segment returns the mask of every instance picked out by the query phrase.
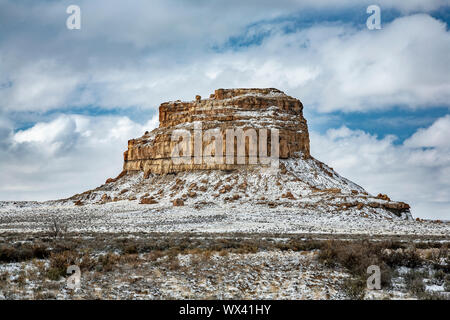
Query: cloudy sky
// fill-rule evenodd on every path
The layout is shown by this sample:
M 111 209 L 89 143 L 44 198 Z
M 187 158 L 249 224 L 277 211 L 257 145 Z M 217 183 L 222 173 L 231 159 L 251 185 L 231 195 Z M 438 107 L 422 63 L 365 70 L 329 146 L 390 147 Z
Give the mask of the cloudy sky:
M 122 158 L 128 139 L 139 136 L 158 125 L 157 108 L 161 102 L 175 99 L 192 100 L 197 93 L 205 97 L 217 88 L 240 87 L 275 87 L 302 101 L 311 132 L 311 153 L 373 194 L 386 193 L 393 199 L 410 203 L 414 217 L 450 219 L 450 1 L 440 0 L 379 1 L 351 0 L 336 1 L 330 0 L 223 0 L 166 0 L 24 1 L 0 0 L 0 200 L 42 200 L 66 197 L 97 186 L 121 172 Z M 81 7 L 81 30 L 66 29 L 66 7 L 75 3 Z M 368 30 L 366 9 L 372 3 L 381 7 L 381 30 Z

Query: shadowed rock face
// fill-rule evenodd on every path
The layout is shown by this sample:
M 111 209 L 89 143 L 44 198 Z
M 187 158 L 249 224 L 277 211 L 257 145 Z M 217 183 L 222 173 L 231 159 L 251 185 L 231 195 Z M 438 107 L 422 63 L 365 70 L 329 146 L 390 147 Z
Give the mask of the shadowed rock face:
M 128 149 L 124 154 L 124 171 L 144 171 L 145 175 L 154 174 L 162 174 L 195 170 L 233 170 L 248 166 L 260 165 L 249 159 L 249 148 L 250 138 L 245 139 L 245 159 L 231 163 L 213 163 L 205 161 L 205 155 L 201 154 L 201 159 L 194 159 L 194 151 L 188 161 L 181 163 L 176 162 L 171 154 L 180 141 L 172 138 L 172 134 L 179 129 L 185 129 L 191 133 L 189 138 L 190 150 L 195 151 L 194 139 L 196 134 L 200 134 L 200 127 L 203 134 L 200 138 L 201 150 L 205 150 L 208 145 L 215 145 L 215 140 L 210 136 L 204 136 L 209 129 L 216 129 L 222 137 L 222 155 L 230 151 L 226 149 L 226 131 L 242 129 L 245 134 L 254 129 L 257 141 L 261 140 L 261 129 L 268 129 L 268 139 L 262 139 L 266 144 L 270 156 L 272 129 L 278 129 L 279 135 L 279 159 L 310 157 L 310 149 L 307 123 L 303 115 L 303 105 L 299 100 L 285 94 L 281 91 L 273 88 L 265 89 L 219 89 L 207 99 L 202 99 L 198 95 L 194 101 L 188 102 L 175 101 L 162 103 L 159 108 L 159 116 L 160 124 L 158 128 L 137 139 L 133 139 L 128 142 Z M 266 155 L 258 154 L 260 158 Z M 237 149 L 234 153 L 237 157 Z

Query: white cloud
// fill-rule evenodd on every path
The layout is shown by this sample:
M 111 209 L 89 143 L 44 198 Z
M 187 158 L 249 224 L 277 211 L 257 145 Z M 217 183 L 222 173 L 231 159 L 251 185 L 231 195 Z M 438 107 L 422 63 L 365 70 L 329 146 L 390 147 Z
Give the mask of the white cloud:
M 66 30 L 62 21 L 65 16 L 65 2 L 30 2 L 23 4 L 1 1 L 3 16 L 0 17 L 10 29 L 2 30 L 0 65 L 0 87 L 7 82 L 12 86 L 0 90 L 1 108 L 11 110 L 41 110 L 95 104 L 101 107 L 140 106 L 151 107 L 173 94 L 174 87 L 209 92 L 208 82 L 212 74 L 216 84 L 258 85 L 269 84 L 301 93 L 321 108 L 361 108 L 360 102 L 369 99 L 372 104 L 436 102 L 447 101 L 448 82 L 442 79 L 448 60 L 449 37 L 444 27 L 431 18 L 410 17 L 397 21 L 378 33 L 358 30 L 344 26 L 314 27 L 288 35 L 273 31 L 287 22 L 270 22 L 306 9 L 341 10 L 368 5 L 370 1 L 344 1 L 337 4 L 333 0 L 311 1 L 215 1 L 178 2 L 174 1 L 142 1 L 130 0 L 125 4 L 121 1 L 80 1 L 83 19 L 82 30 L 75 32 Z M 243 33 L 248 25 L 260 21 L 269 21 L 250 30 L 268 29 L 274 33 L 262 46 L 233 53 L 218 54 L 211 50 L 211 45 L 222 45 L 229 37 Z M 418 10 L 430 11 L 445 5 L 446 1 L 380 1 L 381 8 L 395 8 L 407 12 Z M 424 79 L 415 77 L 418 73 L 428 76 Z M 314 99 L 318 94 L 324 96 L 322 100 Z M 300 47 L 303 43 L 310 44 L 307 48 Z M 16 21 L 27 21 L 18 26 Z
M 372 194 L 385 193 L 395 200 L 408 202 L 412 207 L 413 216 L 424 218 L 450 219 L 450 140 L 443 137 L 450 131 L 450 115 L 437 120 L 428 128 L 420 129 L 402 144 L 394 144 L 395 136 L 390 136 L 380 139 L 375 136 L 359 130 L 351 130 L 346 127 L 328 130 L 325 134 L 311 133 L 311 149 L 312 155 L 330 165 L 342 175 L 359 184 Z M 425 149 L 421 147 L 434 147 Z
M 396 104 L 412 108 L 449 105 L 450 97 L 450 80 L 448 76 L 450 63 L 450 35 L 444 23 L 425 14 L 420 14 L 398 18 L 390 23 L 383 24 L 383 30 L 371 31 L 342 23 L 315 25 L 286 34 L 282 29 L 293 21 L 269 22 L 271 34 L 259 44 L 237 50 L 229 49 L 219 52 L 212 51 L 210 45 L 224 43 L 230 36 L 243 31 L 246 25 L 255 20 L 239 19 L 249 8 L 245 8 L 223 21 L 207 14 L 204 21 L 189 9 L 178 24 L 190 26 L 173 30 L 167 26 L 157 26 L 163 21 L 144 18 L 148 23 L 133 21 L 126 27 L 104 23 L 112 28 L 101 28 L 96 24 L 76 36 L 66 33 L 49 40 L 52 52 L 32 40 L 24 47 L 23 41 L 13 39 L 0 44 L 5 49 L 0 56 L 0 67 L 3 71 L 0 77 L 0 108 L 8 111 L 47 110 L 94 105 L 102 108 L 133 107 L 156 108 L 160 102 L 173 99 L 192 99 L 198 92 L 205 96 L 220 87 L 277 87 L 302 100 L 306 106 L 325 112 L 338 110 L 355 111 L 389 108 Z M 101 24 L 102 19 L 110 19 L 119 13 L 114 10 L 101 13 L 96 23 Z M 218 32 L 214 33 L 214 26 L 223 23 L 232 26 L 230 30 L 220 27 Z M 181 12 L 177 11 L 167 19 L 174 25 Z M 255 26 L 254 33 L 268 28 L 263 22 Z M 257 18 L 272 15 L 259 8 Z M 167 7 L 162 6 L 159 10 L 167 14 Z M 27 55 L 28 51 L 36 52 L 34 56 Z M 285 12 L 286 8 L 280 6 L 279 12 Z M 205 7 L 208 13 L 214 7 Z M 133 16 L 124 15 L 126 20 Z M 213 26 L 205 26 L 209 21 Z
M 403 105 L 410 108 L 424 108 L 443 105 L 448 106 L 450 102 L 450 78 L 448 77 L 450 61 L 450 34 L 446 29 L 445 24 L 427 15 L 420 14 L 397 19 L 380 31 L 358 30 L 347 25 L 323 26 L 315 26 L 289 34 L 279 32 L 264 40 L 262 44 L 242 51 L 230 52 L 215 57 L 207 64 L 209 69 L 213 68 L 215 77 L 212 81 L 225 87 L 232 86 L 268 86 L 281 88 L 290 94 L 300 98 L 307 107 L 314 107 L 323 112 L 337 111 L 365 111 L 390 108 L 395 105 Z
M 6 103 L 7 109 L 16 111 L 21 110 L 44 110 L 57 108 L 61 106 L 70 103 L 71 96 L 83 78 L 69 67 L 63 66 L 58 64 L 50 58 L 41 60 L 31 65 L 24 65 L 10 73 L 8 78 L 12 83 L 11 87 L 3 90 L 3 95 L 0 90 L 0 95 Z
M 76 115 L 61 115 L 51 121 L 38 123 L 29 129 L 10 134 L 2 141 L 5 146 L 0 157 L 0 179 L 2 183 L 0 187 L 0 200 L 45 200 L 66 197 L 98 186 L 104 182 L 106 178 L 115 176 L 121 171 L 123 163 L 122 153 L 127 149 L 127 140 L 141 135 L 146 131 L 155 128 L 158 124 L 157 115 L 142 125 L 132 121 L 126 117 L 91 117 Z
M 419 129 L 411 138 L 405 141 L 405 145 L 409 147 L 429 147 L 450 148 L 450 115 L 446 115 L 446 116 L 439 119 L 428 128 Z

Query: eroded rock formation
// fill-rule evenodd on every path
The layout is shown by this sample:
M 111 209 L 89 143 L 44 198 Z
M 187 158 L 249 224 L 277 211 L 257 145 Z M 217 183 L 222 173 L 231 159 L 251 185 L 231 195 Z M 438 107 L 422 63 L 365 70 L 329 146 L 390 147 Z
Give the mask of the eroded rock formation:
M 330 167 L 311 156 L 307 123 L 303 116 L 302 103 L 278 90 L 271 89 L 219 89 L 206 100 L 197 95 L 194 101 L 188 102 L 175 101 L 160 104 L 160 126 L 137 139 L 130 140 L 124 156 L 124 169 L 118 177 L 107 180 L 105 184 L 95 189 L 74 196 L 69 200 L 76 201 L 77 205 L 123 201 L 139 201 L 141 205 L 156 206 L 161 208 L 176 207 L 197 210 L 204 208 L 232 208 L 236 205 L 249 209 L 261 208 L 262 212 L 283 207 L 306 214 L 310 212 L 327 214 L 336 213 L 366 218 L 373 217 L 412 219 L 409 205 L 403 202 L 392 201 L 386 194 L 370 195 L 360 186 L 341 176 Z M 192 151 L 199 145 L 203 151 L 213 141 L 204 133 L 211 129 L 217 130 L 217 139 L 225 141 L 229 130 L 255 131 L 260 139 L 263 128 L 278 131 L 278 137 L 260 140 L 268 152 L 275 141 L 279 140 L 279 158 L 276 163 L 278 170 L 265 170 L 266 163 L 253 163 L 249 150 L 249 138 L 244 145 L 245 152 L 239 155 L 240 163 L 236 161 L 238 156 L 235 148 L 232 163 L 205 162 L 205 152 L 197 159 L 194 152 L 186 158 L 184 163 L 178 163 L 181 154 L 172 153 L 179 141 L 173 138 L 171 134 L 182 129 L 190 133 L 186 141 Z M 227 153 L 225 142 L 221 147 L 223 154 Z M 202 133 L 200 140 L 196 140 L 197 133 Z
M 299 100 L 289 96 L 276 89 L 219 89 L 207 99 L 202 99 L 198 95 L 194 101 L 188 102 L 175 101 L 162 103 L 159 108 L 159 116 L 160 124 L 158 128 L 137 139 L 133 139 L 128 142 L 128 149 L 124 154 L 124 171 L 144 171 L 147 176 L 152 173 L 160 174 L 201 169 L 212 169 L 231 170 L 236 169 L 242 166 L 237 160 L 232 163 L 209 163 L 203 159 L 194 161 L 194 132 L 200 125 L 203 134 L 210 129 L 218 129 L 223 139 L 222 154 L 226 155 L 226 129 L 235 130 L 242 129 L 244 133 L 253 128 L 259 140 L 261 129 L 268 129 L 267 146 L 269 156 L 271 148 L 271 129 L 278 129 L 279 135 L 279 155 L 280 159 L 300 157 L 309 157 L 310 153 L 309 138 L 306 120 L 303 116 L 303 105 Z M 193 133 L 190 138 L 191 159 L 178 164 L 174 159 L 173 151 L 179 141 L 172 138 L 174 130 L 185 129 Z M 250 138 L 245 138 L 245 154 L 244 165 L 251 165 L 249 158 L 249 148 Z M 200 136 L 202 150 L 215 141 L 212 137 Z M 234 154 L 237 156 L 237 149 Z

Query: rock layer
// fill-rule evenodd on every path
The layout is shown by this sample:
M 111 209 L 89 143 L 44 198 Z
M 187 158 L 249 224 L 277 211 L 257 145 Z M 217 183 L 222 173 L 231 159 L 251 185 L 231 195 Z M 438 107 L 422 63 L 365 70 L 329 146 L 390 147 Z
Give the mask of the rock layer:
M 279 159 L 302 157 L 306 158 L 310 156 L 310 149 L 307 123 L 303 115 L 303 105 L 299 100 L 285 94 L 281 91 L 273 88 L 267 89 L 219 89 L 207 99 L 202 99 L 198 95 L 194 101 L 188 102 L 175 101 L 162 103 L 159 108 L 159 116 L 160 124 L 158 128 L 140 138 L 129 140 L 128 149 L 124 154 L 124 171 L 143 171 L 147 176 L 152 173 L 161 174 L 195 170 L 231 170 L 252 165 L 255 161 L 249 160 L 249 137 L 245 142 L 245 158 L 239 165 L 237 159 L 231 163 L 206 162 L 206 157 L 203 153 L 200 160 L 194 160 L 194 130 L 201 126 L 203 134 L 210 129 L 215 129 L 219 131 L 223 141 L 221 154 L 226 155 L 226 131 L 242 129 L 244 133 L 251 129 L 255 130 L 259 140 L 261 129 L 269 129 L 267 141 L 267 150 L 271 150 L 271 136 L 272 129 L 278 129 L 279 135 Z M 179 141 L 172 138 L 172 134 L 178 129 L 185 129 L 192 133 L 190 137 L 190 149 L 193 153 L 188 160 L 180 164 L 173 160 L 180 155 L 171 155 Z M 202 150 L 212 143 L 214 139 L 203 136 L 200 141 Z M 259 158 L 265 156 L 258 153 Z
M 300 101 L 276 89 L 219 89 L 206 100 L 198 96 L 191 102 L 176 101 L 160 104 L 160 126 L 150 133 L 146 132 L 141 138 L 130 140 L 124 156 L 124 169 L 118 177 L 108 179 L 104 185 L 67 199 L 81 205 L 92 203 L 105 204 L 109 202 L 131 201 L 165 210 L 176 206 L 198 210 L 228 210 L 236 207 L 252 209 L 261 208 L 261 212 L 278 215 L 282 207 L 297 208 L 299 214 L 315 213 L 320 214 L 340 213 L 348 217 L 412 219 L 409 204 L 393 201 L 385 194 L 371 195 L 358 185 L 341 176 L 330 167 L 311 156 L 307 125 L 302 113 L 303 107 Z M 263 164 L 250 162 L 248 142 L 245 146 L 244 163 L 205 163 L 204 153 L 199 159 L 189 155 L 184 163 L 176 163 L 179 156 L 172 157 L 172 152 L 178 143 L 171 135 L 179 129 L 185 129 L 191 136 L 185 141 L 194 149 L 199 126 L 205 131 L 214 128 L 222 139 L 226 141 L 227 130 L 240 128 L 245 131 L 253 129 L 260 133 L 262 129 L 277 129 L 279 133 L 279 159 L 276 163 L 279 170 L 266 170 Z M 203 136 L 199 144 L 203 149 L 211 143 Z M 263 142 L 270 151 L 272 138 Z

